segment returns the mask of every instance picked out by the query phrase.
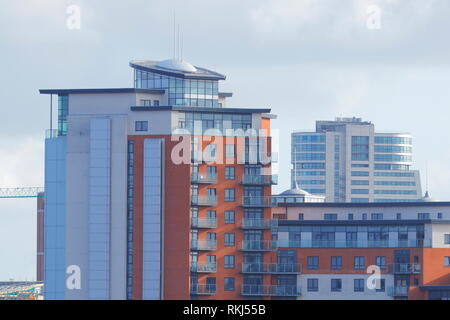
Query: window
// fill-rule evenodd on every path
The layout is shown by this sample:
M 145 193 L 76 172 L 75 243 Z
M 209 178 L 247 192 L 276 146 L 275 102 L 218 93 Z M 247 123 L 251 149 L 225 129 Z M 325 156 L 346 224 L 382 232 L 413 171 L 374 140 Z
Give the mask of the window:
M 428 213 L 418 213 L 418 219 L 421 220 L 426 220 L 430 219 L 430 214 Z
M 355 256 L 354 259 L 354 269 L 356 270 L 360 270 L 365 268 L 365 257 L 363 256 Z
M 233 211 L 225 211 L 224 214 L 225 220 L 225 224 L 235 224 L 235 212 Z
M 377 256 L 376 259 L 376 265 L 381 269 L 385 269 L 386 267 L 386 257 L 384 256 Z
M 364 279 L 354 279 L 354 292 L 364 292 Z
M 362 220 L 367 220 L 367 215 L 368 214 L 364 213 L 362 215 Z
M 443 218 L 443 214 L 442 213 L 438 213 L 437 216 L 438 219 L 442 219 Z
M 307 279 L 307 291 L 310 292 L 318 292 L 318 286 L 319 280 L 317 279 Z
M 397 213 L 396 215 L 396 219 L 399 220 L 403 219 L 402 218 L 402 217 L 401 213 Z
M 324 214 L 324 220 L 337 220 L 337 214 Z
M 348 214 L 348 220 L 354 220 L 354 214 Z
M 319 262 L 319 257 L 317 256 L 308 256 L 307 258 L 308 266 L 308 270 L 318 270 Z
M 334 292 L 338 292 L 342 291 L 342 279 L 331 279 L 331 291 Z
M 225 277 L 224 280 L 224 290 L 227 291 L 234 291 L 235 289 L 235 279 L 231 277 Z
M 227 269 L 231 269 L 235 268 L 235 256 L 231 255 L 225 255 L 224 260 L 224 268 Z
M 148 121 L 136 121 L 135 124 L 135 131 L 148 131 Z
M 298 216 L 298 220 L 304 220 L 304 214 L 303 213 L 299 213 Z
M 160 101 L 158 100 L 153 100 L 153 105 L 155 106 L 159 106 L 160 105 Z
M 369 190 L 367 189 L 352 189 L 351 192 L 353 194 L 369 194 Z
M 234 246 L 235 244 L 235 234 L 233 233 L 225 233 L 225 240 L 224 245 L 227 246 Z
M 228 180 L 234 180 L 235 178 L 235 167 L 232 167 L 229 166 L 225 167 L 225 179 Z
M 150 100 L 145 99 L 141 99 L 140 102 L 141 102 L 141 106 L 147 107 L 152 105 L 152 101 Z
M 375 213 L 371 214 L 371 220 L 383 220 L 383 214 L 379 213 Z
M 338 270 L 342 269 L 342 256 L 332 256 L 331 259 L 331 269 L 334 270 Z
M 225 202 L 234 202 L 235 200 L 235 189 L 225 189 Z
M 235 146 L 232 144 L 226 144 L 225 149 L 225 154 L 226 158 L 234 158 L 235 156 Z
M 419 286 L 419 279 L 418 278 L 414 278 L 414 286 Z
M 446 267 L 450 267 L 450 256 L 446 256 L 445 258 L 444 256 L 444 266 Z
M 444 234 L 444 244 L 446 245 L 450 245 L 450 234 Z
M 385 292 L 385 279 L 380 279 L 379 282 L 379 287 L 377 286 L 376 292 Z

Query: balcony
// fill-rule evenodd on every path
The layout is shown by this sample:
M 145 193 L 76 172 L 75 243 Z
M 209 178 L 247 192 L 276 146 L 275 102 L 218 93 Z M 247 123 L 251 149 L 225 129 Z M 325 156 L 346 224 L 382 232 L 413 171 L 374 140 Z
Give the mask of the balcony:
M 190 294 L 195 295 L 214 295 L 216 292 L 216 285 L 214 284 L 191 284 L 190 289 Z
M 191 204 L 194 206 L 216 206 L 217 204 L 217 200 L 215 197 L 205 196 L 192 196 L 191 199 Z
M 192 262 L 190 267 L 190 271 L 192 272 L 203 273 L 215 273 L 216 271 L 216 263 L 208 263 Z
M 394 287 L 388 287 L 388 296 L 395 297 L 408 297 L 408 287 L 406 286 L 396 286 Z
M 276 175 L 258 175 L 244 174 L 242 178 L 242 182 L 240 182 L 244 185 L 260 185 L 265 186 L 276 185 L 278 182 L 278 176 Z
M 217 177 L 216 175 L 212 175 L 196 173 L 192 173 L 191 178 L 191 183 L 194 184 L 213 184 L 217 183 Z
M 242 285 L 241 290 L 241 295 L 246 296 L 267 296 L 288 297 L 296 297 L 301 296 L 301 288 L 296 285 Z
M 242 207 L 255 208 L 260 208 L 271 207 L 272 205 L 271 197 L 269 196 L 244 196 L 243 199 L 242 203 Z
M 240 249 L 242 251 L 273 251 L 277 249 L 276 242 L 277 241 L 265 240 L 245 240 L 241 242 L 241 246 Z
M 420 274 L 421 272 L 421 264 L 413 263 L 396 263 L 394 264 L 390 264 L 388 269 L 390 273 L 395 274 Z
M 191 220 L 191 228 L 198 229 L 205 229 L 216 228 L 217 226 L 217 219 L 215 218 L 204 218 L 192 217 Z
M 301 274 L 301 264 L 297 264 L 291 263 L 293 264 L 271 263 L 242 263 L 241 272 L 251 274 Z
M 45 132 L 45 138 L 48 139 L 53 139 L 58 137 L 59 136 L 58 131 L 58 129 L 47 129 Z
M 217 241 L 215 240 L 191 240 L 191 250 L 200 251 L 209 251 L 216 250 L 217 246 Z
M 394 240 L 373 241 L 363 240 L 314 240 L 278 240 L 277 244 L 279 248 L 415 248 L 430 247 L 431 242 L 425 242 L 422 240 L 410 240 L 405 243 L 404 241 Z
M 263 219 L 243 219 L 241 225 L 241 229 L 270 229 L 274 227 L 277 227 L 277 220 Z

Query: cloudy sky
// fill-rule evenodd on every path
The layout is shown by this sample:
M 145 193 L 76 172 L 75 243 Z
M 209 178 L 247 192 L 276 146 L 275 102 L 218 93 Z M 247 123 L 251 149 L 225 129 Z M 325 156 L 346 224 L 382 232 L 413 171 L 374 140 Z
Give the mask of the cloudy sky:
M 38 88 L 73 88 L 132 87 L 132 72 L 127 63 L 133 59 L 164 59 L 173 56 L 173 9 L 184 34 L 184 58 L 195 65 L 211 68 L 227 75 L 227 81 L 221 85 L 221 90 L 235 92 L 229 105 L 235 107 L 270 107 L 278 117 L 272 126 L 280 131 L 280 183 L 274 192 L 289 188 L 290 132 L 295 129 L 313 129 L 315 119 L 333 119 L 337 116 L 357 116 L 373 122 L 378 131 L 407 131 L 414 135 L 414 166 L 422 171 L 422 180 L 425 185 L 425 168 L 428 161 L 429 188 L 435 198 L 450 200 L 450 155 L 448 125 L 450 101 L 450 18 L 450 0 L 214 0 L 156 1 L 140 0 L 112 1 L 88 0 L 0 0 L 0 187 L 27 186 L 43 186 L 43 137 L 48 125 L 48 96 L 39 96 Z M 35 279 L 35 200 L 0 200 L 0 280 L 17 279 Z M 81 10 L 81 28 L 73 31 L 67 27 L 67 7 L 77 5 Z M 372 29 L 374 15 L 366 10 L 374 5 L 381 9 L 380 29 Z

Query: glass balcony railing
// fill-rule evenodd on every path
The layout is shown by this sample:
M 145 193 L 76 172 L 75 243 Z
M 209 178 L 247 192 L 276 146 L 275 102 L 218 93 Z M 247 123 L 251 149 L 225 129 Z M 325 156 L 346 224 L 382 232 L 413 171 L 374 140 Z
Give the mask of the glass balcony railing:
M 385 240 L 381 241 L 359 240 L 278 240 L 276 245 L 280 248 L 418 248 L 431 247 L 431 242 L 422 240 Z
M 192 173 L 191 178 L 191 183 L 196 184 L 213 184 L 217 183 L 217 175 L 213 175 L 196 173 Z
M 214 295 L 216 292 L 216 285 L 214 284 L 191 284 L 190 289 L 190 293 L 193 295 Z
M 243 240 L 241 244 L 241 250 L 244 251 L 272 251 L 277 249 L 276 242 L 277 241 L 267 240 Z
M 408 287 L 406 286 L 394 286 L 392 287 L 388 287 L 388 296 L 395 297 L 408 297 Z
M 215 197 L 205 196 L 192 196 L 191 199 L 191 204 L 195 206 L 216 206 L 217 204 L 217 200 Z
M 388 267 L 389 272 L 395 274 L 420 274 L 421 272 L 421 264 L 413 263 L 396 263 L 394 264 L 390 264 Z
M 192 217 L 191 220 L 191 228 L 199 228 L 197 229 L 204 228 L 216 228 L 217 226 L 217 219 L 215 218 L 204 218 Z
M 258 175 L 245 174 L 242 178 L 242 184 L 247 185 L 274 185 L 278 183 L 278 176 L 276 175 Z
M 242 263 L 241 273 L 253 273 L 260 274 L 258 273 L 277 274 L 301 274 L 301 264 L 297 264 L 293 263 L 289 264 L 281 263 Z
M 217 268 L 216 263 L 205 263 L 195 262 L 191 262 L 191 264 L 190 268 L 191 272 L 204 273 L 215 273 Z
M 265 207 L 271 207 L 272 205 L 271 197 L 269 196 L 245 196 L 243 197 L 242 206 L 245 207 L 254 207 L 258 208 Z
M 263 219 L 243 219 L 241 224 L 241 228 L 244 229 L 270 229 L 277 226 L 278 225 L 277 220 Z
M 191 240 L 191 250 L 205 251 L 209 251 L 216 250 L 217 246 L 217 241 L 215 240 Z
M 241 290 L 241 295 L 248 296 L 280 296 L 278 297 L 289 296 L 294 297 L 301 296 L 301 288 L 296 285 L 242 285 Z
M 56 129 L 47 129 L 45 132 L 45 138 L 48 139 L 53 139 L 58 137 L 59 136 L 58 134 L 58 130 Z

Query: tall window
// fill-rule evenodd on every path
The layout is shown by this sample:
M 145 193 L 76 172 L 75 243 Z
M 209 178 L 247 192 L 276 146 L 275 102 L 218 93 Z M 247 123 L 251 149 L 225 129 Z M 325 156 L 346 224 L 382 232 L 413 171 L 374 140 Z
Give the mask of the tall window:
M 224 291 L 234 291 L 235 289 L 235 279 L 232 277 L 225 277 L 224 280 Z
M 356 270 L 360 270 L 365 269 L 365 257 L 363 256 L 355 256 L 354 259 L 354 269 Z
M 225 211 L 224 214 L 225 220 L 225 224 L 235 224 L 235 212 L 233 211 Z
M 444 234 L 444 244 L 446 245 L 450 245 L 450 234 Z
M 308 256 L 307 258 L 308 266 L 308 270 L 318 270 L 319 264 L 319 257 L 317 256 Z
M 235 156 L 235 146 L 232 144 L 226 144 L 225 148 L 225 152 L 226 158 L 234 158 Z
M 235 200 L 235 189 L 225 189 L 225 202 L 234 202 Z
M 334 292 L 338 292 L 342 291 L 342 279 L 331 279 L 331 291 Z
M 331 259 L 331 269 L 334 270 L 338 270 L 342 269 L 342 256 L 332 256 Z
M 233 233 L 225 233 L 225 238 L 224 238 L 225 240 L 224 245 L 227 246 L 234 246 L 235 244 L 235 234 Z
M 354 292 L 364 292 L 364 279 L 354 279 Z
M 226 255 L 224 258 L 224 268 L 227 269 L 231 269 L 235 268 L 235 257 L 232 255 Z
M 319 279 L 307 279 L 307 291 L 310 292 L 318 292 Z
M 386 257 L 384 256 L 377 256 L 376 259 L 376 265 L 381 269 L 385 269 L 386 267 Z
M 234 180 L 235 178 L 235 167 L 230 166 L 226 166 L 228 167 L 225 167 L 225 179 L 228 180 Z

